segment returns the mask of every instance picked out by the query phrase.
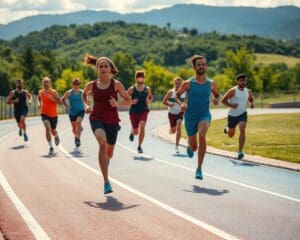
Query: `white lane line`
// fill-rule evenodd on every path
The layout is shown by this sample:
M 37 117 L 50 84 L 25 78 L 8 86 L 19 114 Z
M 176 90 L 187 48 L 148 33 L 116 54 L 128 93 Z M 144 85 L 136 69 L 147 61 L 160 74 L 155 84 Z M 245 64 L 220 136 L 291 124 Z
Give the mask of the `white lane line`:
M 110 176 L 110 181 L 122 188 L 146 200 L 175 215 L 196 225 L 222 238 L 228 240 L 237 240 L 239 239 L 217 228 L 207 224 L 195 218 L 164 203 L 156 199 L 137 190 L 111 177 Z M 101 176 L 101 174 L 95 169 L 81 162 L 81 161 L 74 157 L 65 150 L 62 146 L 63 145 L 59 145 L 58 149 L 59 148 L 61 152 L 62 152 L 68 157 L 81 166 L 94 173 L 97 175 Z
M 238 182 L 221 177 L 216 176 L 208 173 L 202 173 L 206 176 L 207 176 L 223 181 L 240 186 L 254 190 L 265 193 L 275 196 L 279 197 L 296 202 L 300 202 L 300 199 L 295 198 L 284 195 L 270 191 L 256 187 L 246 184 Z M 178 167 L 189 171 L 194 172 L 194 169 L 189 168 L 178 164 L 168 162 L 152 156 L 153 160 L 175 167 Z M 127 150 L 131 152 L 136 153 L 136 151 L 120 143 L 117 143 L 118 145 Z M 151 157 L 151 156 L 146 155 L 144 154 L 140 154 L 146 157 Z
M 37 222 L 34 218 L 30 213 L 29 211 L 15 193 L 0 169 L 0 184 L 18 211 L 21 216 L 24 220 L 28 227 L 35 237 L 37 239 L 46 240 L 50 240 L 49 236 L 47 234 Z M 0 137 L 0 141 L 2 141 L 10 136 L 15 134 L 16 133 L 11 133 L 7 135 L 1 138 Z

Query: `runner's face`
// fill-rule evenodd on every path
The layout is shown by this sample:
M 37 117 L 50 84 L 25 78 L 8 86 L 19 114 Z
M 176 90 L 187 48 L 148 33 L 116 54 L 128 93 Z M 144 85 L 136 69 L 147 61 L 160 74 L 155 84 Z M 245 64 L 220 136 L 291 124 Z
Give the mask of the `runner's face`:
M 46 79 L 47 80 L 43 80 L 43 82 L 44 88 L 48 89 L 50 86 L 50 80 Z
M 198 75 L 202 75 L 206 73 L 205 72 L 207 71 L 207 65 L 205 60 L 203 59 L 198 59 L 195 64 L 194 68 L 196 72 Z
M 21 81 L 17 81 L 16 84 L 16 88 L 18 89 L 22 89 L 23 87 L 23 82 Z
M 138 77 L 137 76 L 136 81 L 138 84 L 143 84 L 144 83 L 144 79 L 146 78 L 143 77 Z
M 80 87 L 80 82 L 75 81 L 73 84 L 73 89 L 78 90 Z
M 100 75 L 106 75 L 110 73 L 111 73 L 111 68 L 109 64 L 106 60 L 101 60 L 99 63 L 98 67 L 98 71 Z
M 237 83 L 238 87 L 242 89 L 246 87 L 247 80 L 245 79 L 241 79 L 237 80 Z
M 174 85 L 176 90 L 178 90 L 180 87 L 182 83 L 182 80 L 175 80 L 175 81 Z

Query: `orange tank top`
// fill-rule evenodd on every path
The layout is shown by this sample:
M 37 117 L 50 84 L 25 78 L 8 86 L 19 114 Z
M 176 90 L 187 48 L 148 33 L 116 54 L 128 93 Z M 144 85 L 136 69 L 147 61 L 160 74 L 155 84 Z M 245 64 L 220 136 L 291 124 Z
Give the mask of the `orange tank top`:
M 50 100 L 46 94 L 44 89 L 40 91 L 41 105 L 41 114 L 44 114 L 48 116 L 49 117 L 56 117 L 58 116 L 57 111 L 57 103 Z M 54 99 L 54 90 L 50 89 L 49 88 L 49 93 Z

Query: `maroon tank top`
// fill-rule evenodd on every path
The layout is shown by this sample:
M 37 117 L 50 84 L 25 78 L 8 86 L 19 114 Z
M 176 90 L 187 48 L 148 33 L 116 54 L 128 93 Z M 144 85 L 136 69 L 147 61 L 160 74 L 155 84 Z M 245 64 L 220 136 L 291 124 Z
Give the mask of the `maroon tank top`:
M 101 89 L 97 87 L 97 80 L 94 80 L 92 89 L 93 99 L 94 103 L 92 111 L 90 115 L 90 119 L 92 120 L 96 120 L 104 123 L 111 124 L 118 124 L 120 120 L 118 115 L 117 108 L 111 106 L 109 101 L 112 97 L 116 99 L 117 101 L 117 93 L 115 90 L 115 80 L 111 78 L 111 82 L 108 88 L 104 89 Z

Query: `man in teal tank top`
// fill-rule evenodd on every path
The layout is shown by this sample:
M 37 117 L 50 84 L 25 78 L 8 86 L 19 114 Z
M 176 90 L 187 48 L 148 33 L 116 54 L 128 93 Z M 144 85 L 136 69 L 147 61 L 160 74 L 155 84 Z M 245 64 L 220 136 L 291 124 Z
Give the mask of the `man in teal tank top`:
M 212 100 L 215 105 L 219 104 L 218 103 L 219 94 L 215 84 L 212 80 L 208 79 L 205 74 L 208 68 L 206 58 L 202 56 L 198 55 L 194 55 L 191 60 L 193 68 L 195 72 L 195 76 L 185 81 L 177 91 L 177 96 L 176 100 L 181 106 L 183 110 L 185 110 L 184 118 L 185 122 L 185 126 L 188 137 L 188 142 L 187 153 L 190 158 L 193 158 L 194 152 L 198 150 L 198 165 L 196 171 L 196 178 L 201 180 L 203 179 L 202 172 L 202 165 L 204 158 L 206 150 L 206 136 L 209 126 L 211 119 L 210 108 L 209 110 L 210 97 L 213 96 Z M 181 96 L 185 91 L 187 100 L 186 102 L 181 102 L 178 96 Z M 198 144 L 198 139 L 199 141 L 199 147 Z

